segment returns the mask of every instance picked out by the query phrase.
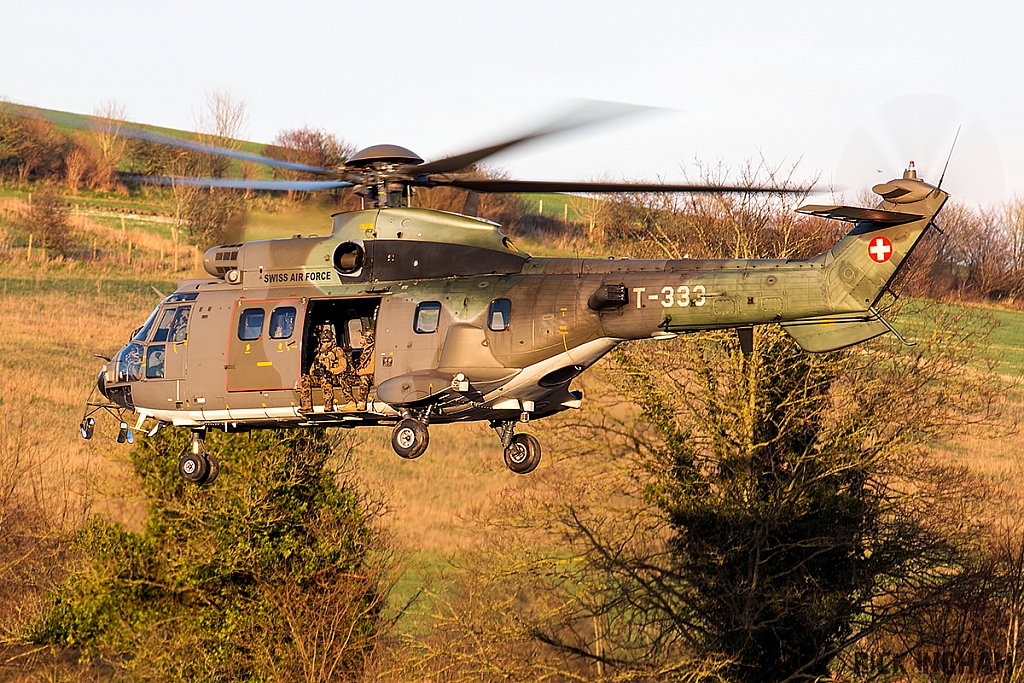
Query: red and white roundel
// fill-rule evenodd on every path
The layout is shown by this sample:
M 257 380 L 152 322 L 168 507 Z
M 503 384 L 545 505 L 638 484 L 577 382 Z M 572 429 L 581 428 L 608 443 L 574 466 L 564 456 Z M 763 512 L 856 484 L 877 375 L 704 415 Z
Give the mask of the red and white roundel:
M 884 263 L 889 260 L 893 252 L 892 242 L 884 236 L 877 236 L 869 242 L 868 252 L 873 261 L 877 263 Z

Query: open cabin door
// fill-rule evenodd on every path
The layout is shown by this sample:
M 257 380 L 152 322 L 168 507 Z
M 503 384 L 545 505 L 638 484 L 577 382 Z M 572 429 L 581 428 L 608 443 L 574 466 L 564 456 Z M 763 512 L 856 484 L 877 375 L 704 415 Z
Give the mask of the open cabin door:
M 235 303 L 229 333 L 227 369 L 227 391 L 251 391 L 293 389 L 298 382 L 301 362 L 302 333 L 301 324 L 306 312 L 306 302 L 301 299 L 263 300 L 255 301 L 240 299 Z
M 347 362 L 350 368 L 354 369 L 365 364 L 374 354 L 376 328 L 381 297 L 356 297 L 349 298 L 311 299 L 307 308 L 303 334 L 305 351 L 302 366 L 302 373 L 309 372 L 317 352 L 319 330 L 326 327 L 334 336 L 335 342 L 345 353 Z

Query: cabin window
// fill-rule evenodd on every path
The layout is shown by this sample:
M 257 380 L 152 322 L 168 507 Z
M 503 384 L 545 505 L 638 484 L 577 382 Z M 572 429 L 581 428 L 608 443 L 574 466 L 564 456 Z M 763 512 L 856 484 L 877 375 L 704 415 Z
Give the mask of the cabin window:
M 286 339 L 292 336 L 294 326 L 296 310 L 293 306 L 275 308 L 272 313 L 270 320 L 270 330 L 272 339 Z
M 190 316 L 191 306 L 180 306 L 177 310 L 173 323 L 171 325 L 170 342 L 184 342 L 187 338 L 187 329 Z
M 146 363 L 146 375 L 147 379 L 157 379 L 165 377 L 164 376 L 165 345 L 150 345 L 147 350 Z
M 238 338 L 243 341 L 250 341 L 258 339 L 261 335 L 265 311 L 261 308 L 243 310 L 239 319 Z
M 153 339 L 154 342 L 166 342 L 176 313 L 176 308 L 168 308 L 163 311 Z
M 502 298 L 492 301 L 489 311 L 488 322 L 488 326 L 491 331 L 505 331 L 509 329 L 509 325 L 511 308 L 511 300 Z
M 363 333 L 363 321 L 359 318 L 352 318 L 347 321 L 348 344 L 351 349 L 362 349 L 365 344 Z
M 434 333 L 438 329 L 440 316 L 441 304 L 436 302 L 423 302 L 417 305 L 414 321 L 414 328 L 415 332 L 422 334 Z

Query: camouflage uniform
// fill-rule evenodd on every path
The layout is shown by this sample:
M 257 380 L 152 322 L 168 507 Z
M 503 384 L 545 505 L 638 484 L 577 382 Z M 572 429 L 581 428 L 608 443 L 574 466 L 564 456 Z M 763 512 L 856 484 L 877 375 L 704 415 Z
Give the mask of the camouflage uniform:
M 320 327 L 319 340 L 319 346 L 308 374 L 301 377 L 300 411 L 305 412 L 312 412 L 312 391 L 314 383 L 318 383 L 323 391 L 325 412 L 334 412 L 334 387 L 338 380 L 348 372 L 349 364 L 344 351 L 338 346 L 332 329 L 326 325 Z
M 356 410 L 366 410 L 368 395 L 373 382 L 374 362 L 374 332 L 371 328 L 364 335 L 364 346 L 357 362 L 351 364 L 340 382 L 345 388 L 355 405 Z

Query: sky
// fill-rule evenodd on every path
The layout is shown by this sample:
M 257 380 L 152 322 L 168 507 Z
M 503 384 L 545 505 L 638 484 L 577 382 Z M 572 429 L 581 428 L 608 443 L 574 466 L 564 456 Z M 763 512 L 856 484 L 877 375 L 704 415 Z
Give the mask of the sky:
M 1024 23 L 1024 4 L 981 0 L 719 2 L 559 0 L 384 2 L 227 0 L 164 2 L 8 0 L 0 13 L 5 31 L 0 47 L 0 97 L 20 103 L 87 114 L 111 99 L 124 106 L 131 120 L 175 128 L 193 128 L 206 92 L 227 92 L 247 104 L 246 138 L 269 143 L 283 128 L 320 127 L 362 147 L 382 143 L 399 144 L 430 160 L 514 136 L 557 115 L 576 97 L 657 107 L 656 112 L 519 147 L 488 161 L 514 177 L 529 179 L 699 180 L 702 166 L 725 169 L 734 180 L 746 165 L 762 162 L 801 181 L 819 178 L 819 187 L 838 186 L 848 194 L 898 175 L 911 158 L 924 178 L 937 182 L 959 127 L 960 132 L 943 185 L 955 198 L 986 205 L 1024 194 L 1024 51 L 1018 35 Z

